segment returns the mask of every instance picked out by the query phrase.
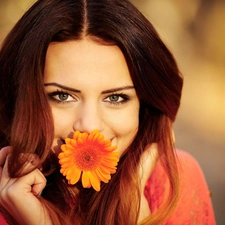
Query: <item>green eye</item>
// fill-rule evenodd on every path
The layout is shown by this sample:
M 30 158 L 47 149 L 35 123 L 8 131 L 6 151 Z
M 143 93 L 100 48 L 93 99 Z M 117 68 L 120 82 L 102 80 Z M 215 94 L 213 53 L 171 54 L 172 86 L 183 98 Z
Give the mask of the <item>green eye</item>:
M 62 94 L 58 94 L 58 96 L 59 100 L 64 101 L 68 99 L 69 95 L 65 93 L 60 93 Z
M 128 101 L 129 99 L 129 97 L 127 95 L 123 94 L 113 94 L 107 97 L 102 101 L 106 102 L 110 103 L 108 104 L 117 105 L 122 104 Z
M 113 102 L 117 102 L 119 100 L 120 96 L 116 95 L 113 95 L 109 97 L 109 100 Z
M 58 103 L 64 103 L 62 104 L 66 103 L 75 102 L 76 100 L 76 98 L 70 94 L 63 91 L 56 91 L 48 94 L 50 100 L 55 102 Z

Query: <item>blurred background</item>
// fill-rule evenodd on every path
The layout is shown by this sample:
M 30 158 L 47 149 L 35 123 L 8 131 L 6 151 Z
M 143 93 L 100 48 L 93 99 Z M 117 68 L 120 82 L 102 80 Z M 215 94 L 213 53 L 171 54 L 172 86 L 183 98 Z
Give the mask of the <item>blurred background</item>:
M 225 225 L 225 0 L 219 0 L 131 0 L 140 10 L 154 25 L 162 38 L 169 48 L 174 54 L 184 78 L 184 86 L 181 107 L 174 126 L 177 148 L 181 148 L 191 153 L 198 161 L 205 175 L 208 185 L 212 192 L 212 200 L 216 218 L 218 225 Z M 0 0 L 0 44 L 12 27 L 16 22 L 35 0 Z

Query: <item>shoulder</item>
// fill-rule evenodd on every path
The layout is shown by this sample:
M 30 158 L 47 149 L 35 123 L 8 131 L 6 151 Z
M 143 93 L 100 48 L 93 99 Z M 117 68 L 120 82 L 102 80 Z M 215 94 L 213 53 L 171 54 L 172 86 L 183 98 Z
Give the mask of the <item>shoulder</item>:
M 205 196 L 210 197 L 209 192 L 208 186 L 203 172 L 199 164 L 195 158 L 189 153 L 186 152 L 182 150 L 176 150 L 177 155 L 177 159 L 178 169 L 180 181 L 180 185 L 181 197 L 184 192 L 186 196 L 188 193 L 192 193 L 192 195 L 194 195 L 202 191 L 205 193 Z
M 180 174 L 180 197 L 176 208 L 169 221 L 171 224 L 175 221 L 183 221 L 175 224 L 187 225 L 192 224 L 205 224 L 214 225 L 216 224 L 209 190 L 208 185 L 205 178 L 201 168 L 195 158 L 188 153 L 183 151 L 178 151 L 178 166 Z
M 189 184 L 191 180 L 199 180 L 200 177 L 200 182 L 203 182 L 205 185 L 205 179 L 203 173 L 199 164 L 195 158 L 189 153 L 182 150 L 180 150 L 176 149 L 175 152 L 177 159 L 177 163 L 179 175 L 181 180 L 180 182 L 185 182 L 186 180 Z M 154 181 L 159 178 L 159 175 L 165 178 L 164 176 L 168 176 L 166 174 L 166 172 L 160 162 L 160 160 L 156 165 L 152 173 L 150 179 L 149 177 L 149 182 Z
M 176 150 L 177 160 L 178 171 L 180 176 L 180 182 L 183 183 L 189 183 L 189 187 L 191 185 L 191 181 L 198 181 L 203 185 L 205 185 L 206 184 L 204 176 L 201 168 L 199 164 L 195 158 L 189 153 L 182 150 Z
M 181 169 L 180 173 L 181 172 L 185 172 L 183 173 L 194 171 L 192 170 L 196 171 L 196 169 L 201 172 L 201 169 L 198 162 L 197 161 L 191 154 L 182 150 L 176 150 L 177 160 L 178 165 L 178 169 Z
M 194 224 L 199 224 L 202 222 L 205 224 L 215 225 L 214 215 L 208 187 L 203 173 L 198 163 L 194 157 L 190 154 L 184 151 L 180 150 L 176 150 L 178 169 L 180 180 L 180 197 L 178 203 L 174 212 L 169 220 L 167 224 L 187 225 Z M 152 212 L 153 212 L 160 208 L 164 201 L 166 196 L 168 195 L 169 183 L 168 176 L 159 161 L 156 166 L 146 186 L 145 194 L 150 206 Z

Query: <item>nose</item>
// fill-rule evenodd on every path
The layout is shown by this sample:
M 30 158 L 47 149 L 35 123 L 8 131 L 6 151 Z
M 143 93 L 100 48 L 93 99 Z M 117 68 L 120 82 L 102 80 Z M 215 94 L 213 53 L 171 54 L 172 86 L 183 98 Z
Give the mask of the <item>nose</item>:
M 103 131 L 105 125 L 103 119 L 102 111 L 99 106 L 98 106 L 95 104 L 83 104 L 83 105 L 79 107 L 80 108 L 76 110 L 75 115 L 75 120 L 73 126 L 74 131 L 77 130 L 81 132 L 85 132 L 90 133 L 94 130 L 98 128 L 99 132 Z

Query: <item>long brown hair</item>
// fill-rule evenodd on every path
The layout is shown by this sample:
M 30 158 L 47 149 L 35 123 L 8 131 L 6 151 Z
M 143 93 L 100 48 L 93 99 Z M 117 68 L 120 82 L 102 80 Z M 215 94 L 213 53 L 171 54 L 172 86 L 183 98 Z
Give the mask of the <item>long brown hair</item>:
M 18 157 L 22 152 L 35 153 L 40 157 L 43 170 L 47 177 L 47 185 L 43 192 L 41 200 L 48 208 L 54 224 L 101 225 L 136 225 L 140 208 L 140 196 L 138 172 L 139 159 L 148 144 L 157 142 L 160 159 L 164 166 L 169 178 L 171 186 L 169 198 L 163 208 L 157 213 L 149 217 L 143 224 L 161 224 L 170 214 L 176 203 L 178 184 L 178 177 L 171 133 L 171 125 L 175 118 L 179 107 L 182 87 L 182 79 L 173 56 L 162 41 L 150 22 L 127 0 L 39 0 L 30 8 L 18 22 L 3 42 L 0 53 L 0 88 L 1 92 L 0 99 L 0 147 L 11 145 L 14 151 L 10 160 L 9 172 L 12 177 L 19 176 L 19 170 L 24 162 L 18 161 Z M 59 42 L 82 39 L 85 35 L 94 40 L 118 45 L 125 56 L 140 103 L 139 124 L 139 129 L 134 140 L 120 160 L 117 171 L 107 185 L 102 184 L 101 191 L 97 193 L 90 189 L 82 189 L 79 184 L 70 187 L 66 180 L 59 172 L 59 166 L 56 158 L 50 151 L 54 135 L 54 129 L 52 115 L 44 89 L 43 80 L 43 73 L 47 48 L 51 42 Z

